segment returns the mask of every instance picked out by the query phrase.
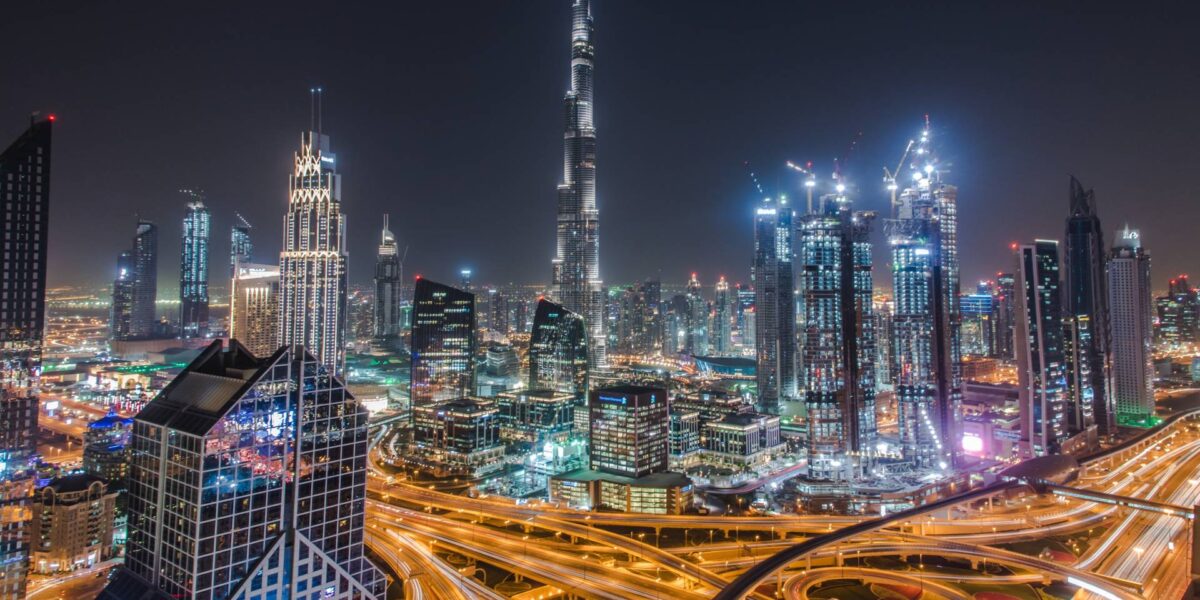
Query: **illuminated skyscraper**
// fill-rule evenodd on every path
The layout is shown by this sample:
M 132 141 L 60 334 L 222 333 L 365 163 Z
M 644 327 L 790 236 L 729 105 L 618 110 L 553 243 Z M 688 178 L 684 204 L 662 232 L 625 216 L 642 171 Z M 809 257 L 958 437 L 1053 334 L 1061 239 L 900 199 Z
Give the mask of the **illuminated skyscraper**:
M 413 408 L 426 407 L 469 395 L 474 392 L 475 358 L 477 345 L 476 334 L 475 296 L 470 293 L 423 278 L 417 278 L 414 290 L 413 315 L 411 334 L 411 360 L 410 397 Z
M 183 231 L 181 253 L 180 286 L 180 328 L 181 338 L 207 337 L 209 316 L 208 277 L 208 255 L 210 228 L 210 214 L 203 201 L 203 193 L 184 189 L 182 193 L 194 199 L 187 206 L 187 213 L 183 221 Z
M 251 226 L 242 215 L 235 213 L 236 221 L 231 228 L 231 252 L 230 257 L 231 277 L 236 276 L 237 263 L 249 263 L 253 261 L 253 245 L 251 237 Z
M 256 356 L 267 356 L 280 346 L 278 320 L 280 273 L 279 266 L 239 262 L 237 272 L 232 280 L 230 298 L 230 337 L 238 341 Z
M 114 340 L 125 340 L 131 338 L 131 322 L 133 309 L 134 287 L 134 261 L 132 252 L 126 251 L 119 255 L 117 263 L 117 275 L 113 283 L 110 313 L 110 338 Z
M 770 414 L 781 414 L 781 400 L 793 400 L 797 399 L 794 282 L 792 240 L 793 211 L 786 199 L 781 197 L 778 201 L 768 198 L 756 209 L 755 224 L 755 254 L 753 268 L 755 299 L 755 339 L 757 388 L 759 411 Z
M 155 335 L 157 320 L 156 306 L 157 294 L 157 248 L 158 230 L 154 223 L 139 219 L 133 241 L 132 253 L 133 261 L 132 308 L 130 322 L 130 338 L 149 338 Z
M 284 246 L 280 256 L 280 342 L 284 345 L 302 345 L 339 376 L 344 366 L 347 311 L 347 251 L 345 245 L 345 220 L 340 210 L 341 180 L 335 169 L 336 159 L 330 148 L 329 137 L 316 130 L 302 133 L 300 150 L 295 154 L 294 171 L 289 181 L 290 197 L 289 208 L 285 218 Z
M 280 347 L 267 358 L 258 358 L 233 341 L 227 350 L 216 340 L 134 418 L 128 494 L 129 532 L 125 565 L 98 597 L 103 600 L 154 598 L 294 598 L 301 589 L 305 598 L 348 600 L 383 600 L 387 578 L 363 555 L 369 415 L 319 359 L 299 346 Z
M 1067 378 L 1059 262 L 1057 241 L 1038 241 L 1018 247 L 1016 345 L 1020 393 L 1019 403 L 1022 452 L 1027 458 L 1059 453 L 1063 442 L 1074 433 L 1070 429 L 1070 402 Z
M 849 200 L 840 192 L 823 197 L 818 211 L 803 216 L 798 229 L 798 282 L 802 322 L 799 368 L 800 386 L 808 421 L 808 467 L 810 476 L 819 479 L 847 479 L 855 473 L 854 467 L 869 461 L 853 457 L 874 452 L 876 437 L 875 401 L 876 397 L 872 262 L 869 234 L 874 212 L 854 212 Z
M 995 357 L 1004 360 L 1015 360 L 1014 338 L 1016 293 L 1015 288 L 1015 280 L 1012 273 L 997 273 L 994 302 L 996 318 L 995 333 Z
M 571 90 L 565 95 L 564 176 L 558 187 L 557 230 L 557 249 L 553 264 L 554 299 L 567 309 L 584 318 L 588 330 L 589 362 L 594 369 L 607 366 L 603 287 L 599 270 L 599 217 L 596 198 L 596 133 L 593 120 L 593 87 L 594 49 L 592 42 L 593 27 L 589 0 L 572 0 Z
M 400 318 L 402 267 L 395 236 L 388 228 L 388 215 L 384 214 L 384 218 L 380 244 L 378 250 L 375 275 L 374 337 L 394 337 L 400 334 Z
M 962 394 L 958 256 L 957 251 L 957 187 L 943 182 L 937 161 L 931 150 L 931 132 L 927 123 L 910 163 L 912 183 L 900 193 L 897 218 L 886 223 L 885 229 L 892 252 L 895 305 L 893 320 L 893 358 L 901 445 L 904 458 L 919 467 L 952 467 L 960 451 L 959 429 Z
M 52 116 L 40 121 L 32 120 L 29 128 L 0 154 L 0 231 L 4 232 L 5 249 L 0 259 L 0 280 L 3 284 L 4 301 L 0 303 L 0 600 L 23 600 L 25 596 L 25 578 L 29 563 L 30 502 L 34 487 L 37 452 L 38 383 L 40 374 L 45 320 L 46 259 L 50 193 Z
M 710 329 L 710 351 L 717 356 L 733 356 L 732 328 L 736 303 L 735 291 L 731 289 L 724 276 L 721 276 L 715 288 L 714 303 L 712 322 Z
M 572 395 L 580 406 L 586 405 L 589 378 L 586 325 L 582 317 L 555 303 L 542 299 L 537 305 L 531 337 L 529 355 L 529 389 L 542 391 L 546 390 Z
M 1195 289 L 1190 286 L 1188 274 L 1181 274 L 1169 280 L 1167 295 L 1155 299 L 1155 306 L 1159 322 L 1157 333 L 1158 341 L 1164 344 L 1172 346 L 1195 343 L 1200 335 L 1200 296 Z
M 994 354 L 995 322 L 995 296 L 993 286 L 990 282 L 984 281 L 979 283 L 976 293 L 960 295 L 960 304 L 962 315 L 962 322 L 961 329 L 963 350 L 965 354 L 982 357 Z
M 1112 334 L 1112 390 L 1118 424 L 1147 426 L 1155 411 L 1153 385 L 1153 340 L 1150 292 L 1150 255 L 1141 247 L 1140 232 L 1127 227 L 1119 231 L 1107 263 L 1107 282 Z
M 1085 190 L 1077 178 L 1071 177 L 1069 199 L 1070 215 L 1066 222 L 1064 252 L 1065 317 L 1070 337 L 1070 371 L 1068 375 L 1073 405 L 1089 404 L 1082 412 L 1091 413 L 1101 434 L 1115 433 L 1116 424 L 1111 395 L 1108 390 L 1110 353 L 1108 305 L 1105 272 L 1106 249 L 1093 190 Z
M 691 356 L 703 356 L 708 354 L 709 348 L 709 338 L 708 331 L 710 320 L 708 304 L 703 295 L 701 286 L 696 273 L 692 274 L 687 286 L 686 302 L 687 306 L 684 316 L 685 337 L 684 346 L 684 352 Z

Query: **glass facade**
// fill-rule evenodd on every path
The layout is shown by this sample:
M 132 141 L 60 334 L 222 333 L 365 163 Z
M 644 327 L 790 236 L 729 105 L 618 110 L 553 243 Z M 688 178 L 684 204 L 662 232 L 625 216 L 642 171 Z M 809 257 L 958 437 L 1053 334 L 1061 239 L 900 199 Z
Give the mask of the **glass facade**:
M 821 479 L 845 479 L 851 476 L 857 463 L 865 467 L 876 441 L 875 321 L 873 315 L 873 291 L 870 225 L 875 213 L 853 212 L 850 201 L 843 195 L 829 195 L 821 199 L 819 212 L 803 216 L 798 230 L 799 294 L 803 327 L 801 331 L 800 374 L 808 426 L 807 448 L 809 476 Z
M 184 194 L 195 199 L 187 204 L 187 213 L 183 221 L 180 280 L 180 332 L 182 337 L 207 337 L 209 316 L 208 275 L 208 254 L 210 230 L 210 214 L 203 202 L 203 193 L 185 190 Z
M 774 200 L 769 198 L 756 210 L 755 225 L 755 255 L 753 264 L 755 349 L 758 404 L 761 411 L 772 414 L 781 414 L 781 400 L 795 400 L 797 395 L 794 281 L 792 239 L 793 211 L 785 199 Z
M 656 473 L 666 472 L 668 465 L 669 426 L 667 394 L 663 389 L 634 386 L 617 386 L 591 391 L 589 404 L 591 469 L 625 477 L 637 478 Z
M 246 219 L 239 214 L 235 213 L 237 221 L 231 228 L 230 272 L 231 277 L 235 277 L 237 272 L 237 264 L 242 263 L 249 263 L 253 261 L 253 245 L 251 235 L 251 226 Z
M 1018 250 L 1018 285 L 1017 358 L 1020 383 L 1020 411 L 1022 439 L 1026 456 L 1042 456 L 1059 453 L 1062 444 L 1070 435 L 1066 362 L 1058 249 L 1058 242 L 1039 240 L 1034 243 L 1020 246 Z
M 1109 391 L 1109 356 L 1110 352 L 1108 296 L 1105 273 L 1106 250 L 1093 190 L 1085 190 L 1077 178 L 1071 177 L 1069 199 L 1070 215 L 1066 221 L 1064 252 L 1064 310 L 1072 341 L 1069 379 L 1072 404 L 1080 407 L 1071 410 L 1074 415 L 1091 414 L 1101 434 L 1115 433 L 1116 421 Z
M 395 237 L 388 227 L 388 215 L 384 215 L 384 220 L 380 245 L 378 249 L 375 276 L 374 320 L 373 333 L 375 337 L 395 337 L 401 333 L 400 319 L 402 266 Z
M 230 306 L 230 337 L 237 340 L 255 355 L 260 356 L 270 355 L 280 346 L 278 321 L 279 317 L 279 299 L 280 271 L 278 266 L 249 263 L 239 263 L 231 285 Z
M 38 408 L 38 391 L 45 321 L 45 292 L 51 161 L 51 140 L 53 117 L 35 122 L 0 155 L 0 227 L 3 231 L 5 248 L 0 263 L 0 281 L 3 291 L 0 297 L 0 600 L 16 600 L 25 598 L 26 572 L 29 566 L 29 533 L 37 451 L 36 439 Z
M 470 293 L 423 278 L 418 278 L 414 288 L 413 314 L 411 334 L 411 363 L 410 396 L 413 408 L 437 404 L 469 395 L 474 391 L 476 343 L 475 295 Z
M 579 406 L 585 403 L 588 391 L 588 360 L 586 326 L 584 319 L 579 315 L 558 304 L 542 299 L 536 309 L 529 350 L 529 390 L 548 390 L 574 396 Z
M 166 595 L 201 600 L 287 598 L 382 598 L 386 582 L 381 572 L 362 555 L 366 488 L 367 414 L 316 357 L 300 349 L 284 348 L 267 360 L 256 359 L 235 342 L 227 352 L 216 341 L 134 419 L 129 485 L 129 533 L 125 571 L 111 582 L 101 598 L 128 598 L 133 590 L 155 590 Z

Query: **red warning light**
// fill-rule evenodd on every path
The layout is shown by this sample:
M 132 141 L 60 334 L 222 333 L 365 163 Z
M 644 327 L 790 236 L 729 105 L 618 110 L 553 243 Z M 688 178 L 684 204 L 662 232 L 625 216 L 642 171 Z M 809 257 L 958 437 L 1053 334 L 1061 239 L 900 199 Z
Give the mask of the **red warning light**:
M 52 122 L 56 120 L 56 115 L 52 114 L 51 114 L 48 116 L 48 120 Z

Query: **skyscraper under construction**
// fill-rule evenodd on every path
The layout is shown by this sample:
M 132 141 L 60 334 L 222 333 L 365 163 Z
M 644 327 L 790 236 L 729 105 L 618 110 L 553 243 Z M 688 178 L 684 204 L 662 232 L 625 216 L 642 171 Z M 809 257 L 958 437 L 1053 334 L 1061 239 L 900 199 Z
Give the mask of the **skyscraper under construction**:
M 893 319 L 893 357 L 901 450 L 905 459 L 920 468 L 952 466 L 959 449 L 959 420 L 962 390 L 959 292 L 959 265 L 957 249 L 957 188 L 943 181 L 938 162 L 932 151 L 932 133 L 927 120 L 919 142 L 915 142 L 910 163 L 911 183 L 903 189 L 895 206 L 896 216 L 885 223 L 885 230 L 891 251 L 895 308 Z

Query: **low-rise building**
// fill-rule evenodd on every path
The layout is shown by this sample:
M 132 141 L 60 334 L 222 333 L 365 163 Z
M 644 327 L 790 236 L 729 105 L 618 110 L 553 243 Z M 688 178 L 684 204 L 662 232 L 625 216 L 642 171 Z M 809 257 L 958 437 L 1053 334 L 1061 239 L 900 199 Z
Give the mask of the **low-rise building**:
M 461 398 L 447 402 L 414 407 L 415 435 L 418 448 L 422 451 L 421 459 L 431 464 L 435 471 L 441 471 L 447 474 L 461 474 L 477 477 L 499 470 L 503 467 L 504 448 L 499 435 L 500 426 L 499 412 L 493 402 L 466 398 Z
M 738 468 L 750 468 L 766 464 L 776 455 L 786 450 L 786 445 L 781 436 L 779 416 L 754 413 L 728 414 L 720 420 L 704 424 L 702 439 L 705 452 L 705 463 Z
M 44 574 L 67 572 L 90 567 L 109 558 L 112 554 L 116 499 L 117 493 L 110 490 L 99 476 L 85 473 L 58 478 L 36 492 L 33 504 L 33 517 L 31 531 L 31 566 L 35 572 Z

